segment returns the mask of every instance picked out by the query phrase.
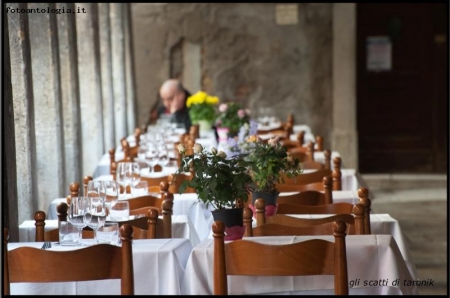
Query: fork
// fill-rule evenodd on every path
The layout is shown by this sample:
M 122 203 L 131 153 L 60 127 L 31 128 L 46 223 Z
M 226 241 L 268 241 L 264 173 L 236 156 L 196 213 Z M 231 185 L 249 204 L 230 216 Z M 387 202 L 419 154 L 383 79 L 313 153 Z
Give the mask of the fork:
M 50 248 L 51 248 L 51 242 L 44 242 L 43 246 L 40 248 L 44 250 Z

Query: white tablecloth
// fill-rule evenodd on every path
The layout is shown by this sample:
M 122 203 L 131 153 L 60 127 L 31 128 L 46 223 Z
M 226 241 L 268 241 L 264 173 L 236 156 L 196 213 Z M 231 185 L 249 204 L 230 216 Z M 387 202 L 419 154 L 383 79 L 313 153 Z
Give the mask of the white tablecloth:
M 407 263 L 408 267 L 410 271 L 413 276 L 417 276 L 415 266 L 411 256 L 407 239 L 401 230 L 400 226 L 397 220 L 393 218 L 388 214 L 370 214 L 371 228 L 371 235 L 389 235 L 393 236 L 404 259 Z M 321 218 L 326 217 L 331 215 L 311 214 L 306 214 L 302 215 L 296 214 L 286 214 L 293 217 L 306 218 Z M 255 224 L 257 222 L 255 220 L 251 223 Z
M 206 207 L 204 203 L 198 200 L 197 194 L 193 193 L 186 193 L 182 194 L 174 194 L 173 214 L 174 216 L 181 215 L 187 216 L 193 227 L 194 227 L 200 241 L 207 238 L 211 233 L 211 227 L 213 222 L 213 218 L 211 212 L 213 210 L 212 206 Z M 352 190 L 353 191 L 333 191 L 333 202 L 347 202 L 353 204 L 357 203 L 359 200 L 357 192 Z M 57 214 L 56 207 L 61 202 L 66 202 L 66 198 L 60 198 L 52 200 L 47 212 L 47 219 L 57 219 Z M 120 195 L 119 199 L 124 199 L 129 198 L 129 195 Z M 295 192 L 288 192 L 286 193 L 280 193 L 280 196 L 291 194 Z M 193 241 L 193 245 L 195 246 L 195 241 Z M 32 238 L 29 239 L 34 239 L 34 233 Z
M 363 183 L 362 185 L 361 180 L 362 179 L 359 174 L 355 169 L 341 169 L 341 186 L 343 191 L 356 191 L 361 187 L 363 187 Z M 311 169 L 306 169 L 302 172 L 305 173 L 310 173 L 315 171 L 317 170 Z
M 361 284 L 350 289 L 350 294 L 417 294 L 417 287 L 407 287 L 402 284 L 406 280 L 414 280 L 415 278 L 410 272 L 393 237 L 389 235 L 351 235 L 346 237 L 347 250 L 348 282 L 359 280 Z M 238 294 L 278 293 L 289 294 L 334 294 L 334 284 L 332 276 L 281 277 L 228 276 L 228 291 L 229 295 Z M 206 239 L 193 249 L 187 265 L 182 285 L 183 293 L 194 295 L 211 295 L 213 291 L 213 239 Z M 334 242 L 334 236 L 281 236 L 277 237 L 250 237 L 245 239 L 270 244 L 289 244 L 317 238 Z M 400 286 L 395 287 L 391 286 L 364 286 L 364 281 L 377 280 L 388 280 L 389 285 L 398 278 L 400 279 Z
M 194 226 L 186 215 L 172 215 L 172 238 L 185 238 L 190 240 L 192 246 L 196 246 L 200 241 L 199 237 Z M 25 220 L 19 227 L 19 242 L 31 242 L 35 241 L 35 220 Z M 44 230 L 46 231 L 58 228 L 58 219 L 48 219 L 44 222 L 46 223 Z
M 109 153 L 105 153 L 102 157 L 96 167 L 93 174 L 93 179 L 103 175 L 110 175 L 110 157 Z M 209 150 L 213 147 L 218 147 L 217 141 L 213 130 L 209 132 L 203 132 L 200 138 L 196 139 L 196 143 L 201 144 L 205 149 Z M 116 161 L 124 159 L 124 152 L 122 151 L 120 146 L 118 146 L 115 153 L 115 159 Z M 134 136 L 129 136 L 129 140 L 134 140 Z M 171 141 L 179 141 L 179 135 L 178 137 Z M 130 143 L 131 147 L 135 146 L 135 142 Z M 145 164 L 144 162 L 140 162 L 142 168 Z M 172 154 L 171 157 L 175 157 Z
M 182 294 L 181 287 L 181 282 L 184 275 L 185 267 L 192 248 L 191 243 L 186 239 L 150 239 L 148 240 L 133 240 L 133 246 L 132 244 L 135 285 L 135 295 L 178 295 Z M 18 295 L 120 295 L 120 279 L 80 282 L 54 283 L 15 283 L 11 284 L 11 295 Z M 16 248 L 20 246 L 31 246 L 39 248 L 42 246 L 42 242 L 22 242 L 8 244 L 8 250 Z M 62 250 L 77 249 L 74 247 L 60 246 L 52 243 L 52 247 L 48 250 Z M 93 240 L 84 240 L 88 243 L 93 243 Z

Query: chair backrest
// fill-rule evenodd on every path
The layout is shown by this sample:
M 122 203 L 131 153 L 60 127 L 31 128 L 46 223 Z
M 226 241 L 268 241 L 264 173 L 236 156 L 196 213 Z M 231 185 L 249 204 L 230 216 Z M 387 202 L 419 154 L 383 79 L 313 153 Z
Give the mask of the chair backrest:
M 87 196 L 87 189 L 89 181 L 92 181 L 93 179 L 93 177 L 89 175 L 85 176 L 84 175 L 83 180 L 84 191 L 83 194 L 85 196 Z
M 132 237 L 133 229 L 130 225 L 125 225 L 120 228 L 121 247 L 107 244 L 101 244 L 75 250 L 65 251 L 58 251 L 44 250 L 32 247 L 21 247 L 8 251 L 7 246 L 9 234 L 8 229 L 4 227 L 3 256 L 4 278 L 4 289 L 3 294 L 10 295 L 10 283 L 28 282 L 33 283 L 62 282 L 113 279 L 121 279 L 121 295 L 134 295 L 134 279 L 132 245 Z
M 359 203 L 354 205 L 344 202 L 335 203 L 324 205 L 311 206 L 294 204 L 290 203 L 279 203 L 277 207 L 277 214 L 355 214 L 355 206 L 362 205 L 364 212 L 364 228 L 365 234 L 371 234 L 370 221 L 370 209 L 371 203 L 368 197 L 368 191 L 366 188 L 358 190 L 359 197 L 360 195 Z
M 309 184 L 298 186 L 295 187 L 299 192 L 291 195 L 279 196 L 277 200 L 278 203 L 293 203 L 303 205 L 322 205 L 329 204 L 333 203 L 332 192 L 332 180 L 331 176 L 325 176 L 322 181 L 323 185 L 317 183 Z M 323 190 L 323 192 L 320 191 Z
M 139 145 L 137 144 L 133 147 L 130 146 L 128 140 L 127 142 L 126 138 L 122 138 L 121 141 L 121 146 L 124 153 L 125 159 L 129 159 L 134 160 L 138 155 L 138 153 Z
M 336 162 L 335 167 L 332 172 L 330 169 L 324 169 L 315 171 L 308 173 L 303 173 L 293 178 L 289 178 L 286 176 L 283 177 L 284 183 L 277 184 L 277 189 L 281 192 L 286 192 L 302 190 L 324 190 L 323 185 L 323 178 L 327 176 L 331 176 L 333 183 L 333 190 L 342 190 L 342 175 L 340 167 L 336 167 Z M 335 159 L 337 163 L 340 163 L 341 158 L 337 157 Z M 310 186 L 304 186 L 310 184 Z M 297 186 L 302 186 L 300 188 Z
M 276 214 L 272 216 L 265 217 L 264 199 L 256 202 L 257 208 L 256 207 L 257 217 L 256 227 L 253 227 L 252 223 L 253 219 L 253 211 L 249 208 L 245 208 L 243 221 L 246 227 L 246 236 L 270 236 L 293 235 L 331 235 L 333 230 L 332 227 L 332 223 L 337 220 L 343 220 L 347 225 L 348 229 L 347 234 L 357 235 L 361 235 L 365 234 L 364 207 L 361 203 L 354 206 L 352 214 L 338 214 L 325 217 L 312 219 L 308 218 L 301 218 L 280 214 Z
M 182 173 L 180 174 L 173 174 L 169 175 L 168 179 L 169 185 L 169 192 L 173 194 L 177 194 L 179 193 L 179 189 L 181 185 L 184 181 L 189 180 L 193 177 L 191 173 L 191 175 L 187 175 L 187 174 Z M 187 186 L 183 193 L 196 193 L 195 189 Z
M 299 146 L 295 147 L 287 148 L 287 152 L 294 156 L 295 156 L 296 153 L 303 153 L 307 155 L 307 159 L 303 160 L 304 161 L 314 161 L 315 143 L 310 141 L 311 142 L 308 142 L 306 146 Z
M 369 192 L 367 188 L 359 188 L 358 191 L 359 203 L 363 205 L 365 209 L 365 230 L 366 234 L 371 234 L 370 220 L 371 206 L 371 201 L 369 198 Z
M 335 242 L 318 239 L 314 239 L 292 244 L 282 245 L 275 245 L 263 244 L 247 240 L 233 241 L 225 244 L 224 239 L 225 226 L 221 221 L 215 221 L 212 226 L 214 241 L 214 266 L 213 270 L 214 290 L 215 295 L 228 295 L 227 275 L 277 276 L 334 275 L 334 288 L 335 294 L 348 294 L 348 279 L 345 236 L 346 224 L 342 221 L 334 221 L 334 234 Z
M 290 203 L 279 203 L 277 209 L 277 214 L 351 214 L 353 210 L 354 205 L 346 202 L 338 202 L 340 203 L 335 203 L 323 205 L 309 206 Z
M 305 169 L 316 169 L 318 170 L 323 169 L 327 169 L 331 170 L 331 151 L 327 149 L 325 150 L 323 150 L 324 158 L 324 163 L 319 162 L 317 161 L 307 160 L 302 162 L 302 168 Z

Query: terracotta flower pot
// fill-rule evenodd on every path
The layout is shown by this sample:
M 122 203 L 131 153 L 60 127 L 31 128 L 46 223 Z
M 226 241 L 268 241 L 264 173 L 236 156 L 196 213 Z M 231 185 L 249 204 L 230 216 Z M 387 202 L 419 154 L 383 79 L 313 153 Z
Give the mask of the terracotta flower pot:
M 233 240 L 242 239 L 245 232 L 245 227 L 243 224 L 243 208 L 237 208 L 233 209 L 226 209 L 216 210 L 212 211 L 214 221 L 222 221 L 225 226 L 225 234 L 226 232 L 225 240 Z
M 252 209 L 254 218 L 256 218 L 256 209 L 254 206 L 256 200 L 260 198 L 265 200 L 266 204 L 266 208 L 265 215 L 266 217 L 271 216 L 275 214 L 277 209 L 277 201 L 279 194 L 279 192 L 271 193 L 267 192 L 263 192 L 253 191 L 252 194 L 252 202 L 253 203 L 249 204 L 249 208 Z

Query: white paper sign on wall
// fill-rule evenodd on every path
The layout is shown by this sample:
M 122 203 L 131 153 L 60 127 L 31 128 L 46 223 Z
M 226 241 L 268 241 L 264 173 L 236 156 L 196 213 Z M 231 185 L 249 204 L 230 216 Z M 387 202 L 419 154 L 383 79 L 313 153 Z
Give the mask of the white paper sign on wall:
M 388 71 L 392 70 L 392 45 L 390 40 L 388 36 L 375 36 L 371 37 L 367 37 L 366 41 L 367 57 L 367 70 L 376 72 L 381 71 Z

